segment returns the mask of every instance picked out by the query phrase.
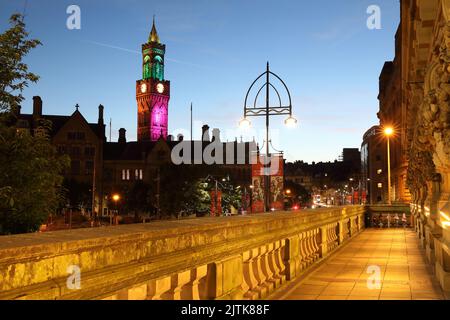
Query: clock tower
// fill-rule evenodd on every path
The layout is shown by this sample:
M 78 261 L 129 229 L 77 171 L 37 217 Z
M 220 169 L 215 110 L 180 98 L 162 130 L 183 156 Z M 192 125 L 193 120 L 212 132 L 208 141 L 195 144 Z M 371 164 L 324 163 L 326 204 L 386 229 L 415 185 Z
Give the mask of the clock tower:
M 164 80 L 164 65 L 165 45 L 160 43 L 160 39 L 156 30 L 154 18 L 153 21 L 153 26 L 147 43 L 142 45 L 142 58 L 143 72 L 142 79 L 136 82 L 136 96 L 138 112 L 138 131 L 137 133 L 138 141 L 157 141 L 160 137 L 167 138 L 168 132 L 168 107 L 170 96 L 170 81 Z

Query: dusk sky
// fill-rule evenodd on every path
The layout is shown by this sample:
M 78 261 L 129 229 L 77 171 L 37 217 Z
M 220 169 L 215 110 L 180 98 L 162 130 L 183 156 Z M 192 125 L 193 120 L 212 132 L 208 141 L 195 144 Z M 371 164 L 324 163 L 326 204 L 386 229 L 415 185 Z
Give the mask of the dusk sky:
M 142 77 L 141 46 L 148 38 L 154 13 L 161 42 L 166 44 L 165 78 L 171 81 L 171 98 L 169 108 L 169 133 L 189 132 L 190 120 L 189 105 L 194 104 L 194 138 L 200 138 L 200 126 L 205 123 L 224 132 L 237 129 L 238 122 L 242 117 L 245 94 L 253 80 L 265 70 L 266 62 L 270 60 L 271 70 L 284 79 L 292 94 L 294 115 L 300 121 L 296 129 L 289 129 L 284 126 L 285 117 L 272 117 L 271 128 L 278 130 L 274 135 L 274 148 L 284 150 L 287 160 L 332 161 L 338 157 L 344 147 L 360 147 L 363 133 L 378 121 L 378 77 L 385 61 L 394 58 L 394 35 L 399 22 L 399 1 L 389 0 L 302 1 L 210 0 L 196 1 L 176 0 L 159 1 L 147 0 L 78 0 L 72 1 L 28 0 L 25 21 L 32 37 L 41 40 L 43 45 L 30 53 L 26 60 L 31 70 L 41 76 L 40 81 L 26 89 L 22 112 L 32 113 L 32 96 L 39 95 L 43 100 L 43 113 L 48 114 L 71 114 L 78 102 L 82 113 L 90 123 L 97 121 L 97 106 L 102 103 L 105 107 L 105 122 L 112 118 L 112 139 L 116 141 L 119 127 L 127 128 L 127 140 L 136 140 L 137 110 L 135 96 L 135 82 Z M 0 0 L 0 33 L 8 27 L 8 18 L 14 12 L 23 12 L 25 0 Z M 369 30 L 366 25 L 368 5 L 376 4 L 381 8 L 382 30 Z M 70 30 L 66 27 L 67 7 L 73 3 L 81 8 L 81 30 Z M 262 143 L 265 118 L 251 118 L 255 132 L 237 133 L 222 139 L 234 140 L 237 135 L 255 136 Z

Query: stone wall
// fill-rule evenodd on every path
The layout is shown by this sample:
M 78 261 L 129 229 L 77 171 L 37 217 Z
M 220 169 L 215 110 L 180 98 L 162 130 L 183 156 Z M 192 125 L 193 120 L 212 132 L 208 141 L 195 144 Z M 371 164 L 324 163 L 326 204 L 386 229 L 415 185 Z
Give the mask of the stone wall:
M 327 255 L 364 228 L 364 206 L 322 209 L 297 213 L 287 212 L 248 216 L 194 219 L 190 220 L 157 222 L 146 224 L 9 236 L 0 237 L 0 299 L 241 299 L 260 299 L 267 296 L 284 283 L 297 277 L 313 264 Z M 80 289 L 67 285 L 72 266 L 80 269 Z
M 407 183 L 412 195 L 412 213 L 415 218 L 415 228 L 427 253 L 428 260 L 435 268 L 436 274 L 444 290 L 450 291 L 450 164 L 450 0 L 407 0 L 402 2 L 403 53 L 405 62 L 403 70 L 404 94 L 408 103 L 408 166 Z

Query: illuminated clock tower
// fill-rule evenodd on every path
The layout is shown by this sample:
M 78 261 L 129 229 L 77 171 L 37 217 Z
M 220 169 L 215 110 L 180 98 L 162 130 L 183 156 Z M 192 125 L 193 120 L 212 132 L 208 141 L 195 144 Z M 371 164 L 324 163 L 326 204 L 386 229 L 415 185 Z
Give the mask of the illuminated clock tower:
M 159 37 L 156 30 L 154 18 L 153 21 L 153 26 L 147 43 L 142 45 L 142 56 L 143 74 L 142 79 L 136 82 L 136 96 L 138 111 L 138 131 L 137 133 L 138 141 L 157 141 L 160 137 L 167 138 L 168 132 L 168 107 L 170 96 L 170 82 L 164 79 L 164 65 L 165 45 L 160 43 Z

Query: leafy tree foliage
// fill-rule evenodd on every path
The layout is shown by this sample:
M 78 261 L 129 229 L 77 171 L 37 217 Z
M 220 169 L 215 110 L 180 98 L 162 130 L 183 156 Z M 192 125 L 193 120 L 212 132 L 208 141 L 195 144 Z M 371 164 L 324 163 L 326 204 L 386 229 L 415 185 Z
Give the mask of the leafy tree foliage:
M 28 66 L 21 60 L 28 54 L 30 50 L 41 44 L 40 40 L 32 39 L 27 39 L 28 35 L 23 21 L 23 17 L 19 14 L 13 14 L 10 19 L 11 28 L 0 34 L 0 112 L 11 111 L 15 110 L 20 104 L 24 98 L 21 93 L 28 85 L 29 82 L 37 82 L 40 77 L 28 71 Z
M 79 182 L 73 179 L 64 179 L 63 184 L 64 197 L 68 205 L 72 207 L 78 207 L 82 206 L 86 208 L 91 208 L 92 202 L 92 184 Z
M 300 204 L 305 205 L 310 203 L 311 199 L 311 194 L 301 185 L 294 182 L 287 180 L 289 181 L 285 181 L 285 183 L 284 187 L 287 191 L 287 189 L 291 190 L 291 196 L 290 194 L 291 201 L 290 205 L 301 202 L 300 203 Z
M 154 212 L 154 207 L 152 203 L 152 190 L 150 186 L 142 181 L 136 181 L 129 190 L 127 190 L 125 198 L 124 207 L 125 211 L 134 213 L 136 218 L 142 213 Z
M 54 212 L 62 201 L 61 187 L 63 180 L 61 173 L 68 165 L 68 157 L 58 157 L 55 149 L 51 144 L 48 134 L 51 124 L 41 120 L 36 119 L 33 131 L 18 129 L 15 124 L 15 111 L 23 99 L 22 92 L 29 82 L 36 82 L 39 78 L 34 74 L 29 72 L 26 64 L 22 62 L 23 57 L 33 48 L 41 43 L 37 40 L 28 40 L 22 16 L 15 14 L 10 18 L 11 28 L 0 34 L 0 173 L 0 234 L 11 234 L 37 231 L 41 224 L 46 221 L 49 214 Z
M 41 224 L 45 222 L 49 214 L 54 213 L 62 201 L 61 186 L 64 179 L 60 174 L 68 164 L 68 159 L 59 157 L 55 149 L 50 143 L 44 127 L 32 134 L 27 130 L 17 131 L 15 127 L 7 126 L 0 122 L 0 234 L 11 234 L 31 232 L 38 230 Z

